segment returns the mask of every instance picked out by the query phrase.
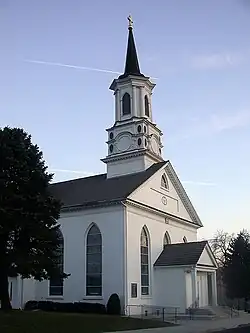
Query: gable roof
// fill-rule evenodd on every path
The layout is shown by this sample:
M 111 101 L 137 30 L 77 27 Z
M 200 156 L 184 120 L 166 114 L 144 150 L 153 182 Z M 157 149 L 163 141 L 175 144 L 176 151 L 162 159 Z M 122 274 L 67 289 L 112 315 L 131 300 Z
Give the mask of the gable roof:
M 108 202 L 119 201 L 125 199 L 138 187 L 148 179 L 156 172 L 164 166 L 168 162 L 164 161 L 162 162 L 156 163 L 144 171 L 116 177 L 107 178 L 107 174 L 103 174 L 82 178 L 56 183 L 50 184 L 50 191 L 52 195 L 63 203 L 63 208 L 67 208 L 77 206 L 89 206 Z
M 171 244 L 165 245 L 163 250 L 155 262 L 153 266 L 168 266 L 187 265 L 187 266 L 191 265 L 195 265 L 197 264 L 202 253 L 204 249 L 208 243 L 207 241 L 200 241 L 198 242 L 181 243 Z

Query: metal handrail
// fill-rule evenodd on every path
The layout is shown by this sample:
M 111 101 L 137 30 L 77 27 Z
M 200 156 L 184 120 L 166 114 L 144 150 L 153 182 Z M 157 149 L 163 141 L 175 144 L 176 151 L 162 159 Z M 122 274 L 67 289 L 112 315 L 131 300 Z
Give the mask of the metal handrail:
M 170 306 L 162 307 L 164 306 L 150 305 L 143 304 L 145 305 L 126 305 L 125 310 L 126 315 L 129 316 L 139 316 L 142 318 L 149 318 L 162 319 L 163 322 L 167 319 L 172 321 L 177 322 L 179 311 L 179 307 Z M 130 310 L 134 308 L 139 310 L 135 310 L 136 313 L 132 314 L 133 311 Z

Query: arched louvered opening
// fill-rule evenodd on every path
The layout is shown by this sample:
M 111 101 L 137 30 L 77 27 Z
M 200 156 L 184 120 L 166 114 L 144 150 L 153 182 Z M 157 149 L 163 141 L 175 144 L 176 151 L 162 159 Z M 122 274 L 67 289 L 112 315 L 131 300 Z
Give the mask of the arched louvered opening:
M 122 113 L 123 115 L 127 115 L 131 114 L 131 99 L 129 94 L 127 93 L 126 92 L 123 96 L 122 101 Z
M 148 97 L 146 94 L 144 98 L 145 110 L 145 115 L 149 117 L 150 115 L 149 106 L 149 102 Z
M 164 174 L 161 178 L 161 187 L 167 189 L 169 188 L 168 183 L 168 181 L 166 175 Z

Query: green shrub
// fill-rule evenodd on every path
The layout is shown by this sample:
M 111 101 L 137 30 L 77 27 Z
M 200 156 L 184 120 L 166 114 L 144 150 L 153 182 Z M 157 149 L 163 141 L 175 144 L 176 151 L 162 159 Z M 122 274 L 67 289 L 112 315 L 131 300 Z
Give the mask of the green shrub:
M 34 310 L 51 311 L 59 312 L 76 313 L 86 313 L 101 314 L 105 314 L 106 310 L 105 305 L 98 303 L 77 302 L 71 303 L 62 302 L 42 301 L 28 301 L 25 305 L 25 310 L 30 311 Z
M 107 303 L 107 313 L 111 315 L 120 315 L 121 313 L 121 306 L 119 296 L 115 293 L 111 295 Z

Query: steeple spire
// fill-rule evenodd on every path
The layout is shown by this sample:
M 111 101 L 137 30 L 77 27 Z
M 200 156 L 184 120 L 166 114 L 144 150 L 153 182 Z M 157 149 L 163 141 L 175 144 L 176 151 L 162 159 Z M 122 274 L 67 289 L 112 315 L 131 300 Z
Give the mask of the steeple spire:
M 129 15 L 128 19 L 129 25 L 128 23 L 128 28 L 129 32 L 128 37 L 127 51 L 126 58 L 124 74 L 120 75 L 119 79 L 125 78 L 130 75 L 140 76 L 144 76 L 140 71 L 139 63 L 134 39 L 133 34 L 133 23 L 131 15 Z
M 115 103 L 115 121 L 113 126 L 107 129 L 108 135 L 107 146 L 108 144 L 108 154 L 102 161 L 107 164 L 107 178 L 115 177 L 136 172 L 144 171 L 152 164 L 162 161 L 161 151 L 162 147 L 161 139 L 162 133 L 153 121 L 152 112 L 152 94 L 155 84 L 151 82 L 149 77 L 144 76 L 140 71 L 133 34 L 133 24 L 132 17 L 128 16 L 128 40 L 126 60 L 124 73 L 120 75 L 118 79 L 114 79 L 110 86 L 110 90 L 114 91 Z

